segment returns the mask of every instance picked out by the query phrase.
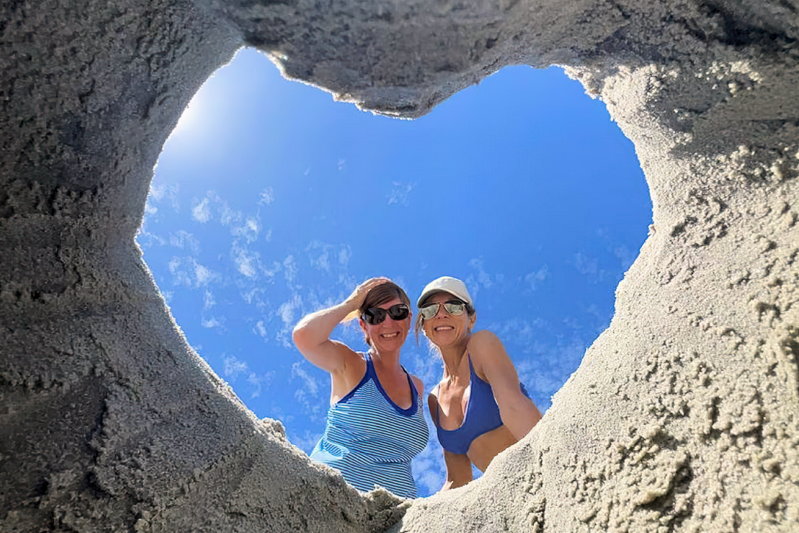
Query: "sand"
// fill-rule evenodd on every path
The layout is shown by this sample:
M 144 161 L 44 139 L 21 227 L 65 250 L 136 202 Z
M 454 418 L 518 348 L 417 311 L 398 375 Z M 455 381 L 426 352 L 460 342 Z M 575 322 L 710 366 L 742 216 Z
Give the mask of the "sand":
M 799 305 L 799 68 L 797 1 L 575 1 L 365 2 L 145 1 L 5 0 L 0 6 L 0 486 L 0 531 L 408 531 L 432 533 L 459 531 L 796 531 L 799 527 Z M 190 348 L 159 293 L 135 243 L 154 166 L 166 138 L 199 85 L 242 46 L 260 47 L 288 76 L 332 92 L 337 98 L 386 115 L 411 118 L 423 115 L 448 96 L 507 65 L 561 66 L 604 104 L 634 145 L 651 191 L 654 218 L 649 237 L 618 288 L 614 321 L 592 346 L 533 433 L 497 458 L 481 479 L 460 490 L 407 502 L 380 490 L 363 496 L 287 442 L 279 423 L 257 419 Z

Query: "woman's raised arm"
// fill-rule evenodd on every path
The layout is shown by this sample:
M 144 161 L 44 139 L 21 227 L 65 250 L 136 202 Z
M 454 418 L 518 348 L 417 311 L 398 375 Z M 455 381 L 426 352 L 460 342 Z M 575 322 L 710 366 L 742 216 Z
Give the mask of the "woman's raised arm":
M 334 306 L 307 315 L 300 320 L 293 330 L 293 340 L 301 354 L 310 362 L 316 366 L 330 373 L 339 372 L 343 370 L 348 355 L 355 352 L 341 342 L 330 340 L 330 336 L 335 327 L 353 312 L 357 312 L 371 289 L 385 282 L 388 278 L 373 278 L 359 285 L 345 301 Z
M 488 331 L 483 330 L 475 333 L 469 341 L 468 348 L 476 372 L 484 374 L 491 386 L 500 411 L 503 424 L 508 428 L 517 440 L 523 438 L 535 425 L 541 418 L 541 413 L 532 401 L 522 392 L 517 372 L 502 343 L 496 335 Z

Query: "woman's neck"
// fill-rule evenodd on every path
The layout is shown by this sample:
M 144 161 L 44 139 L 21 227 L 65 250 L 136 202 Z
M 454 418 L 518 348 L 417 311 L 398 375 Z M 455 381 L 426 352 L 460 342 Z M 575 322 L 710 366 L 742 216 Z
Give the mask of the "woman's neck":
M 372 359 L 373 363 L 376 363 L 382 367 L 387 368 L 399 367 L 400 354 L 399 350 L 391 352 L 378 352 L 378 350 L 373 347 L 369 349 L 369 354 Z
M 456 377 L 465 357 L 467 356 L 468 337 L 462 342 L 442 348 L 439 348 L 444 365 L 444 378 L 452 378 Z

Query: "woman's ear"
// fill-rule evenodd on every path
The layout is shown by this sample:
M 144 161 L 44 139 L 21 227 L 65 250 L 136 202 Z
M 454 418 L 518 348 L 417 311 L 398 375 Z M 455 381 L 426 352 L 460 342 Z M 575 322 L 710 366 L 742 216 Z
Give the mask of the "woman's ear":
M 474 326 L 476 322 L 476 312 L 470 316 L 469 329 L 471 330 Z

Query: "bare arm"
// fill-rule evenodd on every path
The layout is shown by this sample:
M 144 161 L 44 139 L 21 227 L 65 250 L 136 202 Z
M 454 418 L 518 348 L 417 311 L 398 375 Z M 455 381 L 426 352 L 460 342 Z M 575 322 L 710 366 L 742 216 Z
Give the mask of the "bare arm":
M 541 413 L 532 401 L 522 393 L 517 372 L 502 343 L 497 336 L 488 331 L 479 331 L 471 337 L 468 347 L 476 372 L 484 374 L 487 381 L 491 384 L 500 412 L 503 423 L 518 441 L 523 438 L 535 425 L 541 418 Z
M 443 449 L 443 453 L 446 467 L 446 479 L 441 491 L 457 488 L 466 485 L 473 479 L 472 474 L 471 461 L 466 454 L 455 454 Z M 428 404 L 431 416 L 434 422 L 437 418 L 438 402 L 435 395 L 432 392 L 428 397 Z
M 442 491 L 456 488 L 464 486 L 473 480 L 471 462 L 467 455 L 463 454 L 454 454 L 444 449 L 444 457 L 446 466 L 447 474 L 445 482 L 441 489 Z
M 372 288 L 386 281 L 386 278 L 373 278 L 359 285 L 345 301 L 335 306 L 312 313 L 301 319 L 293 330 L 293 339 L 298 349 L 307 360 L 316 366 L 330 373 L 343 372 L 348 356 L 356 352 L 340 342 L 334 341 L 329 338 L 334 328 L 352 312 L 357 311 Z

